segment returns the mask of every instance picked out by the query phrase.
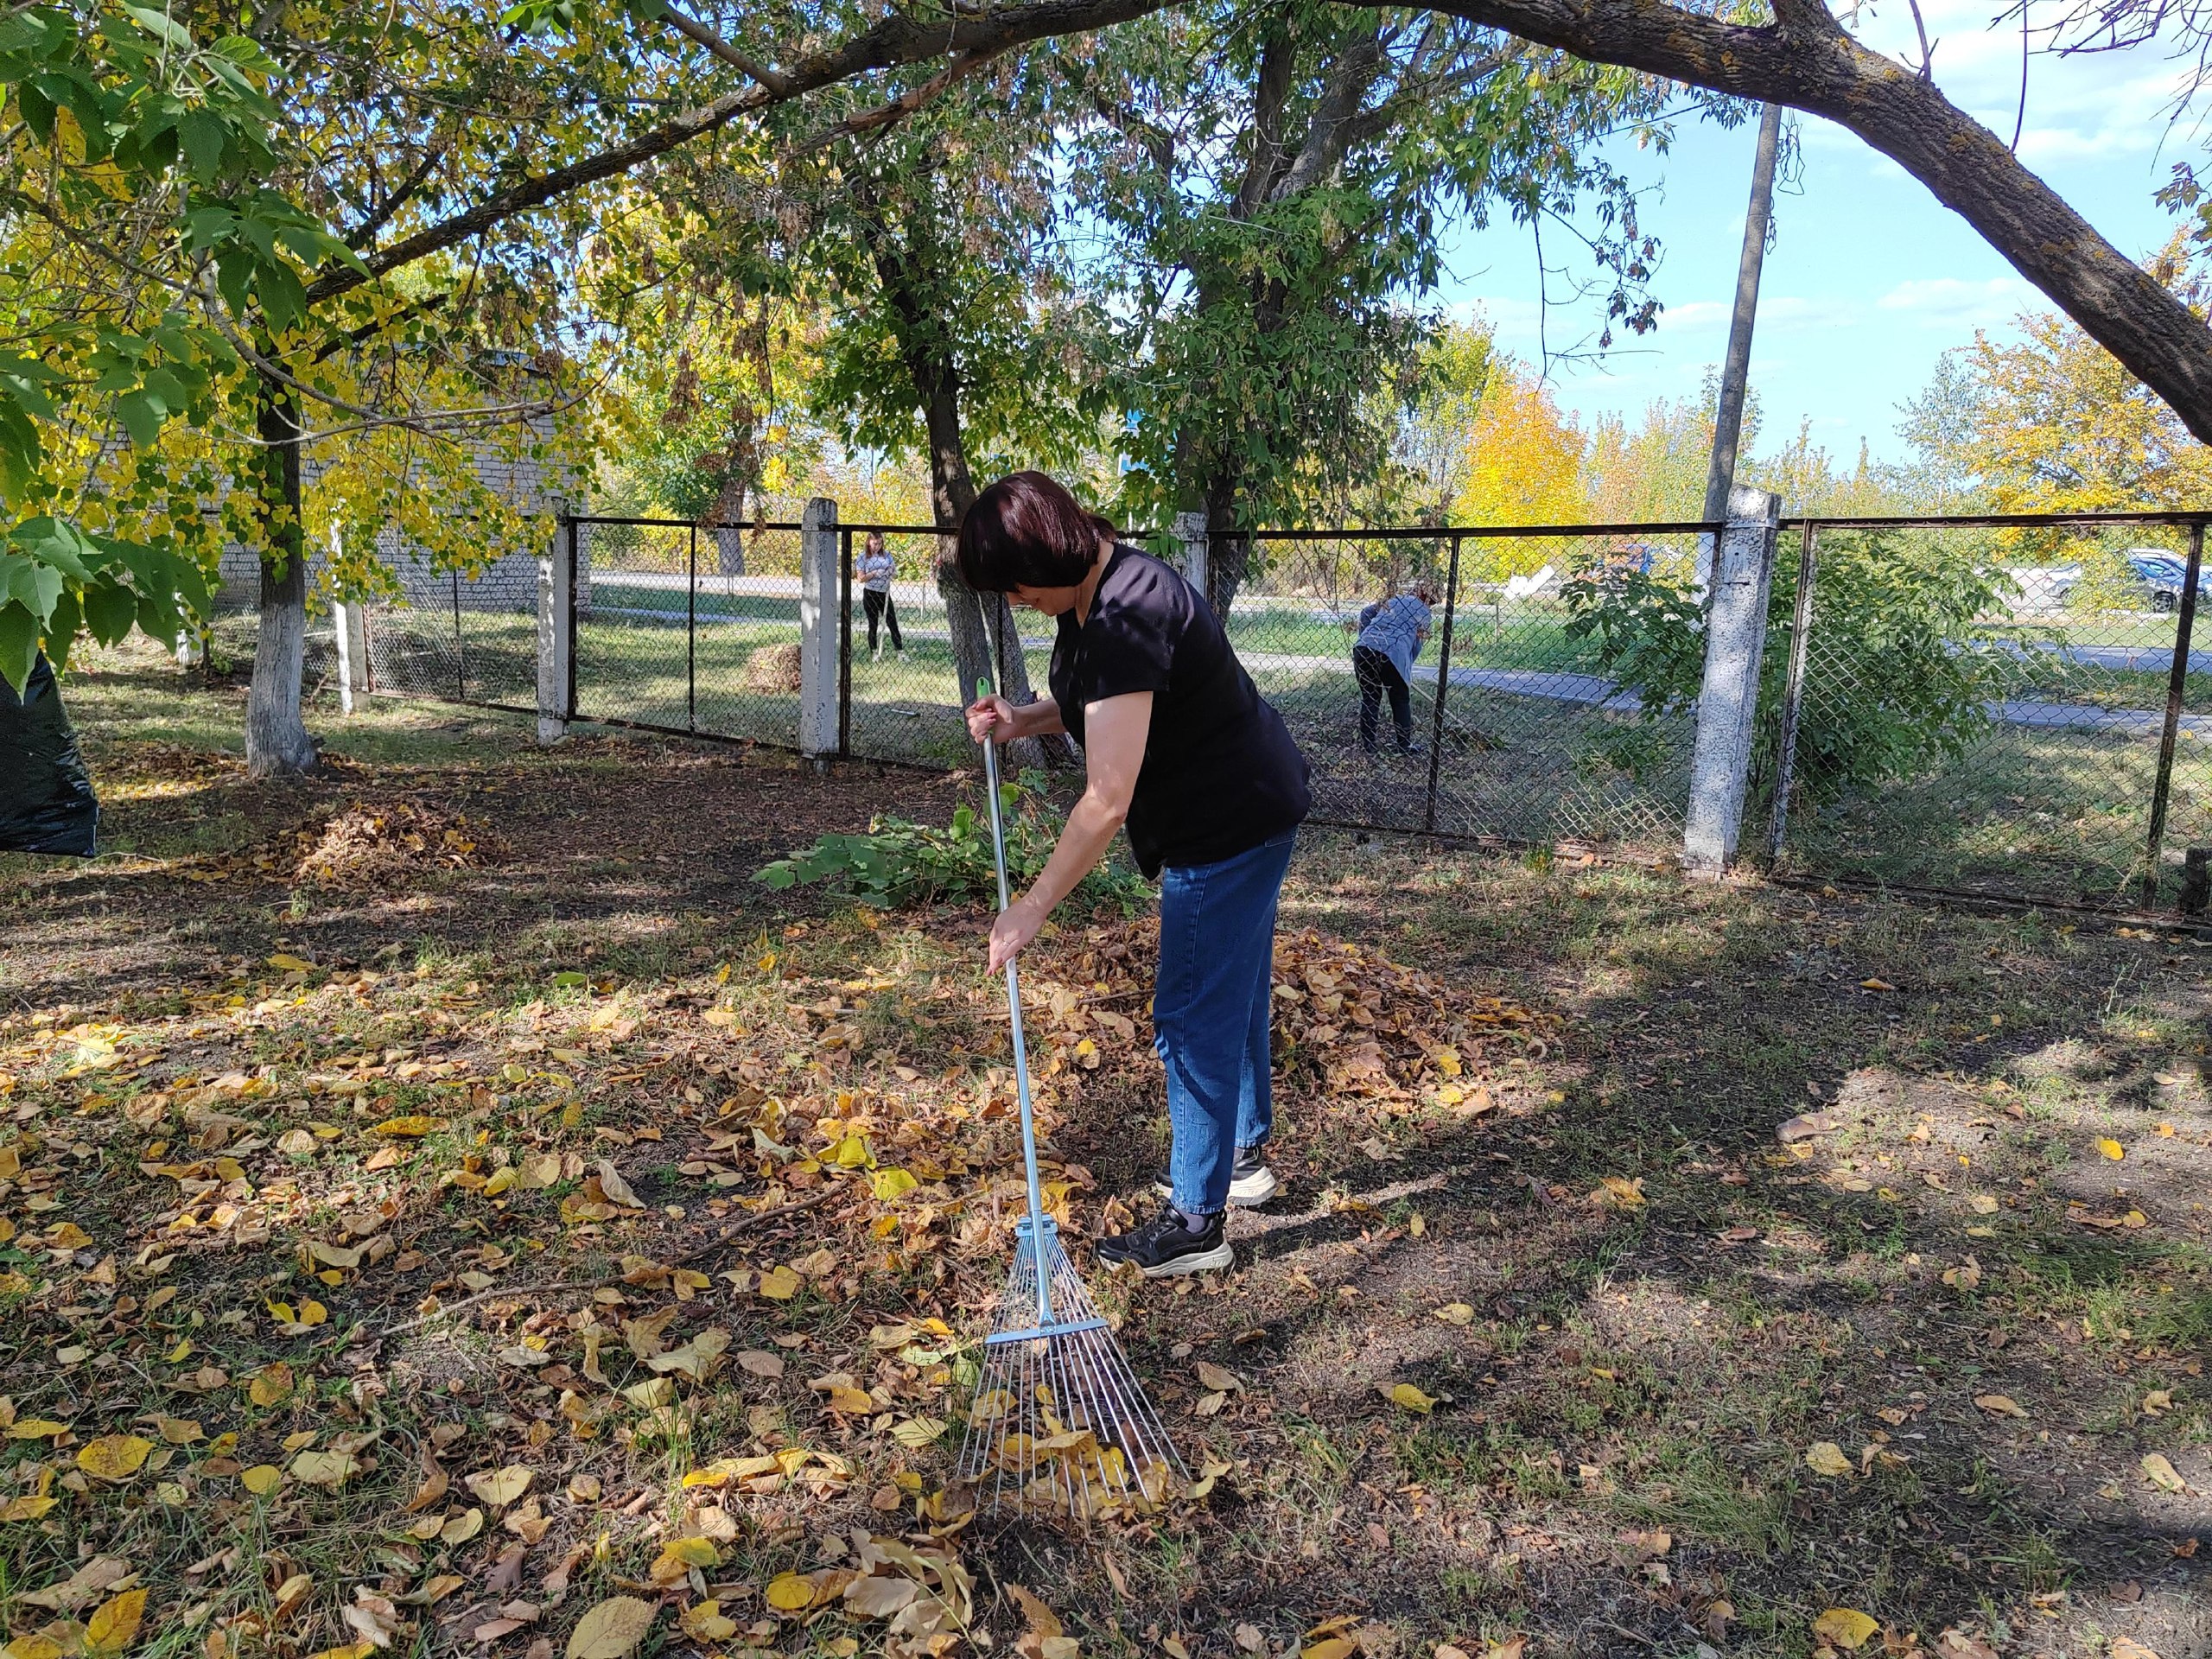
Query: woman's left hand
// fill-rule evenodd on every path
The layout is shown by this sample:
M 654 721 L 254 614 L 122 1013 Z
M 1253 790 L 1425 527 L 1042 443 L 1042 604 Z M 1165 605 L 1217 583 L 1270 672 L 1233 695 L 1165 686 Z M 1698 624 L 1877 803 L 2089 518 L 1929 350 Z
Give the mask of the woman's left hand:
M 1014 902 L 995 918 L 989 935 L 988 972 L 999 974 L 1040 931 L 1046 917 L 1025 899 Z

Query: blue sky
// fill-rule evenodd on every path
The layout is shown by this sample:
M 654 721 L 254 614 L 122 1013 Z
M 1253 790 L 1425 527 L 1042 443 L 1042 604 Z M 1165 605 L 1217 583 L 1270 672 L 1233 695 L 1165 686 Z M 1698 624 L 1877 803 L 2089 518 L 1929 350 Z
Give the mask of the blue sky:
M 1810 417 L 1814 438 L 1847 464 L 1864 435 L 1878 460 L 1903 458 L 1895 406 L 1921 389 L 1943 349 L 1969 341 L 1977 327 L 2001 335 L 2022 310 L 2052 308 L 1961 220 L 1897 166 L 1841 128 L 1799 117 L 1802 167 L 1792 194 L 1777 194 L 1777 238 L 1766 259 L 1751 375 L 1764 410 L 1763 450 Z M 1560 404 L 1586 421 L 1607 411 L 1634 420 L 1652 397 L 1695 396 L 1705 366 L 1720 360 L 1742 235 L 1756 123 L 1730 131 L 1695 120 L 1680 123 L 1673 148 L 1662 157 L 1624 145 L 1615 160 L 1634 178 L 1655 185 L 1641 207 L 1645 226 L 1665 245 L 1656 290 L 1667 307 L 1656 333 L 1618 344 L 1601 364 L 1556 364 L 1552 380 Z M 2175 162 L 2200 153 L 2188 128 L 2171 129 L 2164 114 L 2178 66 L 2156 48 L 2068 60 L 2032 58 L 2021 158 L 2127 255 L 2139 257 L 2164 243 L 2174 223 L 2151 199 Z M 2009 139 L 2019 96 L 2019 35 L 1987 28 L 1995 0 L 1923 0 L 1937 82 L 1953 99 Z M 1443 300 L 1458 314 L 1478 308 L 1490 316 L 1503 347 L 1533 363 L 1539 356 L 1536 257 L 1528 231 L 1503 226 L 1455 238 Z M 1918 62 L 1904 0 L 1862 11 L 1858 33 L 1868 46 Z M 1556 278 L 1546 332 L 1554 352 L 1595 335 L 1601 315 L 1592 302 L 1559 304 L 1572 285 Z M 1570 264 L 1568 237 L 1547 235 L 1546 260 L 1555 268 Z

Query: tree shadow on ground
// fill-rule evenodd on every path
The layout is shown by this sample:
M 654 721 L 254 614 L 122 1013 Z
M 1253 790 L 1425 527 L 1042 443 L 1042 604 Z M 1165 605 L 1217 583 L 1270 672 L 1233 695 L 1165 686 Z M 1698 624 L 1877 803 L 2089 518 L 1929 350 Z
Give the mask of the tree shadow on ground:
M 2032 1652 L 2126 1632 L 2163 1656 L 2212 1650 L 2193 1538 L 2212 1532 L 2203 1408 L 2159 1403 L 2196 1398 L 2212 1328 L 2202 1154 L 2212 1125 L 2198 1075 L 2160 1066 L 2204 1047 L 2204 985 L 2193 960 L 2022 918 L 1968 918 L 1874 902 L 1662 888 L 1643 876 L 1544 874 L 1483 861 L 1388 861 L 1325 844 L 1300 870 L 1285 923 L 1319 920 L 1427 967 L 1540 995 L 1574 1021 L 1564 1053 L 1536 1068 L 1557 1097 L 1526 1115 L 1422 1125 L 1376 1160 L 1353 1149 L 1329 1100 L 1286 1099 L 1275 1142 L 1290 1187 L 1268 1214 L 1237 1218 L 1241 1270 L 1224 1286 L 1137 1291 L 1124 1333 L 1179 1433 L 1237 1468 L 1211 1537 L 1146 1561 L 1135 1604 L 1168 1623 L 1178 1604 L 1223 1630 L 1245 1618 L 1278 1638 L 1338 1614 L 1434 1639 L 1530 1631 L 1554 1652 L 1804 1651 L 1824 1609 L 1855 1607 L 1930 1646 L 1947 1628 Z M 1123 1150 L 1143 1101 L 1088 1099 L 1061 1139 L 1125 1191 L 1149 1165 Z M 2123 1028 L 2093 988 L 2149 954 L 2158 966 Z M 1234 1368 L 1247 1382 L 1214 1419 L 1195 1417 L 1197 1358 Z M 2191 1490 L 2160 1491 L 2139 1461 L 2155 1449 L 2179 1461 Z M 1826 1131 L 1784 1146 L 1777 1126 L 1806 1109 L 1826 1111 Z M 1437 1402 L 1418 1415 L 1386 1397 L 1405 1382 Z M 1641 1203 L 1607 1192 L 1605 1178 L 1641 1183 Z M 1824 1442 L 1840 1473 L 1808 1465 Z M 1097 1611 L 1130 1622 L 1108 1588 Z

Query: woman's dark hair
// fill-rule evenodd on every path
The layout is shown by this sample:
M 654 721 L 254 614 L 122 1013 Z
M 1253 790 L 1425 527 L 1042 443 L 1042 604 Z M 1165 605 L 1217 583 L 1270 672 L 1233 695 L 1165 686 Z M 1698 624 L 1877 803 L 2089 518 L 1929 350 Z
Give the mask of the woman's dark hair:
M 963 517 L 957 535 L 956 560 L 963 582 L 977 592 L 1008 593 L 1018 587 L 1033 588 L 1073 587 L 1084 580 L 1096 557 L 1098 538 L 1116 534 L 1111 522 L 1083 508 L 1065 487 L 1042 473 L 1024 470 L 1000 480 L 980 494 Z

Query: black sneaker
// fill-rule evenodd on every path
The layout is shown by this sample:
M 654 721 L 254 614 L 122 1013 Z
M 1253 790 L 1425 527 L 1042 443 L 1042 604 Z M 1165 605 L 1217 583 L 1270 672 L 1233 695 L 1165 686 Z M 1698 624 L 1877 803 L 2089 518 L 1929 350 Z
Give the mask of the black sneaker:
M 1279 1192 L 1281 1184 L 1263 1159 L 1263 1147 L 1239 1148 L 1233 1168 L 1227 1203 L 1233 1207 L 1260 1207 L 1271 1201 Z M 1163 1169 L 1155 1178 L 1154 1191 L 1159 1196 L 1173 1198 L 1173 1188 L 1170 1173 Z
M 1100 1240 L 1096 1249 L 1100 1260 L 1111 1263 L 1133 1262 L 1147 1277 L 1160 1277 L 1228 1268 L 1234 1262 L 1233 1251 L 1224 1237 L 1224 1216 L 1219 1213 L 1203 1221 L 1200 1230 L 1192 1231 L 1180 1211 L 1170 1203 L 1149 1221 L 1129 1232 Z

